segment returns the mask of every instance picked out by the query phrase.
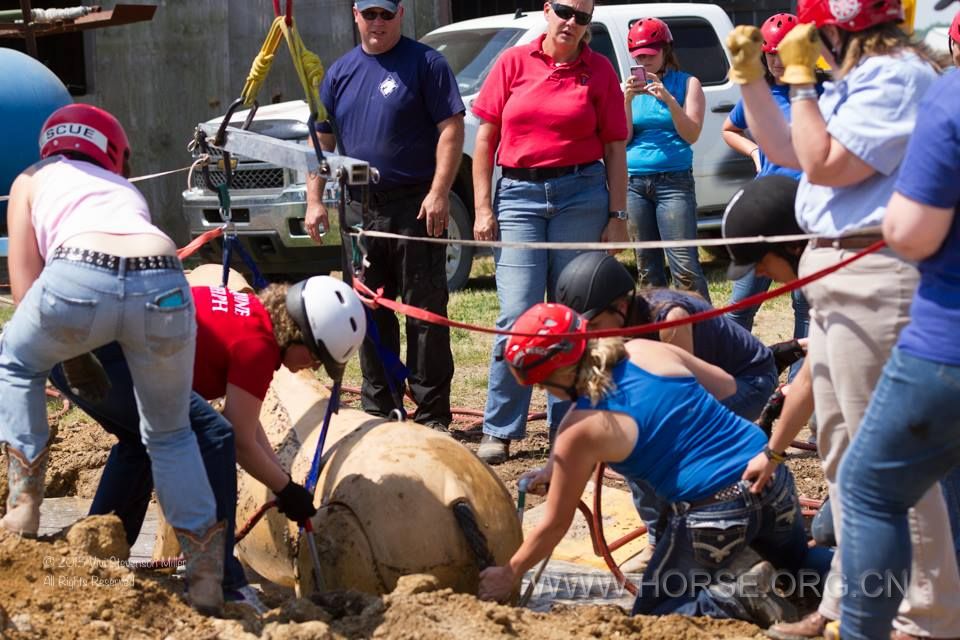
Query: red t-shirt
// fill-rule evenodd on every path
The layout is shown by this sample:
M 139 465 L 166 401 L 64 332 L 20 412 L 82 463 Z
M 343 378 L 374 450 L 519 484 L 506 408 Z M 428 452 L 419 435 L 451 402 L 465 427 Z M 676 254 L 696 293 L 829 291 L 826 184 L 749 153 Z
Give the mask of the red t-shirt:
M 609 60 L 585 45 L 576 61 L 555 67 L 551 58 L 542 51 L 544 36 L 527 45 L 510 48 L 500 56 L 484 83 L 472 109 L 475 115 L 500 127 L 498 164 L 507 167 L 521 168 L 563 166 L 593 162 L 603 158 L 603 144 L 627 139 L 627 130 L 623 94 L 618 77 Z
M 193 287 L 192 292 L 196 309 L 197 333 L 193 383 L 193 389 L 205 398 L 211 400 L 225 395 L 227 384 L 232 384 L 263 400 L 274 374 L 281 364 L 281 353 L 274 336 L 271 320 L 262 303 L 254 295 L 235 292 L 222 287 Z

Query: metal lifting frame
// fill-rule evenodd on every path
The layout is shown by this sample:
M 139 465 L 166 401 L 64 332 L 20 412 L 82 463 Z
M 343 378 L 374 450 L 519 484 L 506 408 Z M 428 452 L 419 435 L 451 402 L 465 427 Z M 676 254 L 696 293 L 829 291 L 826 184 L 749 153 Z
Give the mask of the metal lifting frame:
M 323 156 L 327 167 L 323 168 L 314 149 L 308 146 L 294 142 L 283 140 L 231 126 L 224 127 L 222 143 L 217 138 L 222 125 L 201 123 L 199 127 L 205 135 L 210 146 L 262 162 L 267 162 L 288 169 L 305 172 L 309 174 L 319 174 L 327 179 L 335 179 L 348 186 L 365 186 L 378 179 L 378 173 L 366 161 L 325 152 Z

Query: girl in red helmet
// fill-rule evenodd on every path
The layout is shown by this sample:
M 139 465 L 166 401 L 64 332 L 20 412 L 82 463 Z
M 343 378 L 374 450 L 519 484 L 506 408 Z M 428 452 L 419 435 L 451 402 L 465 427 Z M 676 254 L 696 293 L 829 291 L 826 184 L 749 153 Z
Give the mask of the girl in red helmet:
M 123 127 L 111 114 L 90 105 L 74 104 L 57 109 L 46 121 L 40 134 L 40 161 L 26 169 L 13 183 L 8 210 L 10 284 L 18 308 L 4 329 L 0 346 L 0 438 L 7 443 L 9 496 L 1 526 L 24 536 L 37 534 L 49 449 L 44 387 L 52 368 L 63 360 L 69 376 L 79 368 L 89 372 L 100 367 L 89 351 L 111 342 L 118 341 L 126 357 L 135 386 L 141 438 L 149 454 L 158 498 L 180 541 L 185 558 L 189 597 L 193 606 L 203 613 L 219 613 L 223 604 L 224 522 L 216 522 L 214 497 L 188 417 L 196 328 L 191 294 L 172 240 L 152 223 L 149 208 L 141 193 L 127 181 L 129 146 Z
M 800 261 L 800 277 L 822 270 L 882 238 L 875 228 L 881 226 L 910 137 L 920 116 L 919 100 L 936 79 L 938 69 L 924 48 L 912 42 L 897 24 L 904 18 L 900 0 L 800 0 L 797 13 L 800 23 L 780 43 L 777 50 L 786 67 L 782 79 L 791 86 L 791 121 L 788 125 L 762 77 L 764 72 L 760 59 L 762 36 L 754 27 L 737 27 L 727 39 L 734 61 L 731 78 L 741 84 L 751 132 L 771 161 L 803 170 L 796 202 L 796 219 L 803 231 L 821 236 L 809 244 Z M 842 573 L 839 556 L 857 549 L 845 547 L 842 487 L 837 474 L 850 442 L 856 437 L 867 405 L 899 333 L 909 320 L 911 299 L 918 282 L 917 268 L 887 248 L 867 255 L 854 265 L 803 287 L 812 309 L 808 358 L 813 380 L 819 446 L 840 548 L 819 609 L 796 625 L 779 625 L 770 631 L 774 638 L 817 637 L 840 615 Z M 946 506 L 939 488 L 934 486 L 915 507 L 912 517 L 914 560 L 911 583 L 894 633 L 916 636 L 955 637 L 960 625 L 960 580 Z M 816 91 L 815 64 L 821 54 L 834 72 L 835 82 L 826 83 L 822 97 Z M 770 464 L 759 456 L 750 465 L 751 474 L 763 474 Z
M 625 80 L 625 107 L 628 130 L 627 145 L 627 166 L 628 172 L 627 213 L 641 241 L 692 239 L 696 237 L 696 199 L 692 168 L 693 154 L 692 145 L 700 136 L 704 118 L 705 100 L 699 79 L 681 71 L 672 43 L 673 37 L 667 24 L 658 18 L 641 18 L 631 26 L 627 40 L 628 50 L 640 68 Z M 640 286 L 667 287 L 665 255 L 673 282 L 680 289 L 696 291 L 709 302 L 709 292 L 695 247 L 636 250 Z
M 518 587 L 523 574 L 552 550 L 569 528 L 582 492 L 596 464 L 603 461 L 629 479 L 646 481 L 668 504 L 660 517 L 665 526 L 645 574 L 633 610 L 635 614 L 681 614 L 744 619 L 765 627 L 795 614 L 794 608 L 772 589 L 775 567 L 791 572 L 810 571 L 818 577 L 827 570 L 831 552 L 822 548 L 808 549 L 792 475 L 785 466 L 779 467 L 772 483 L 759 495 L 750 494 L 740 476 L 752 455 L 764 451 L 764 435 L 753 423 L 732 413 L 715 399 L 732 393 L 735 384 L 728 374 L 675 346 L 649 340 L 583 339 L 587 321 L 566 306 L 540 303 L 519 317 L 512 330 L 534 336 L 510 336 L 504 357 L 521 385 L 541 384 L 549 393 L 576 403 L 561 425 L 547 467 L 528 474 L 530 491 L 547 494 L 547 515 L 505 566 L 486 569 L 480 575 L 479 597 L 503 601 Z M 730 560 L 749 545 L 765 559 L 738 580 L 737 588 L 731 588 Z M 715 583 L 727 576 L 726 589 Z

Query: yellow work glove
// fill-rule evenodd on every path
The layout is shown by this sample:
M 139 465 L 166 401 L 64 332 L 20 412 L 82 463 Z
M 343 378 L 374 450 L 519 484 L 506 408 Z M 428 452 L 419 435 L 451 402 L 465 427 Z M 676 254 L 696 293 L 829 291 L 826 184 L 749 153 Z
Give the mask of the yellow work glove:
M 814 24 L 800 24 L 790 31 L 778 46 L 778 53 L 785 68 L 785 71 L 781 79 L 784 83 L 793 85 L 816 84 L 815 68 L 821 53 L 821 42 Z
M 738 84 L 745 84 L 764 78 L 765 68 L 762 63 L 761 58 L 763 39 L 760 30 L 753 26 L 740 25 L 736 27 L 727 37 L 727 45 L 732 57 L 732 67 L 728 74 L 731 81 Z

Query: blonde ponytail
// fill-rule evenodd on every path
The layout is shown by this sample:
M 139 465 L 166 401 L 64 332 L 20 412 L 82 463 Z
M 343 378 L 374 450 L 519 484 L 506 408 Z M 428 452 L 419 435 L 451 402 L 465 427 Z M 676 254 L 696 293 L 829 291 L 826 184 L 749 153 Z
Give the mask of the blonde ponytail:
M 596 405 L 603 396 L 615 387 L 612 377 L 612 369 L 628 356 L 623 338 L 614 337 L 588 341 L 586 350 L 579 366 L 576 383 L 576 387 L 579 394 L 588 398 L 592 405 Z

